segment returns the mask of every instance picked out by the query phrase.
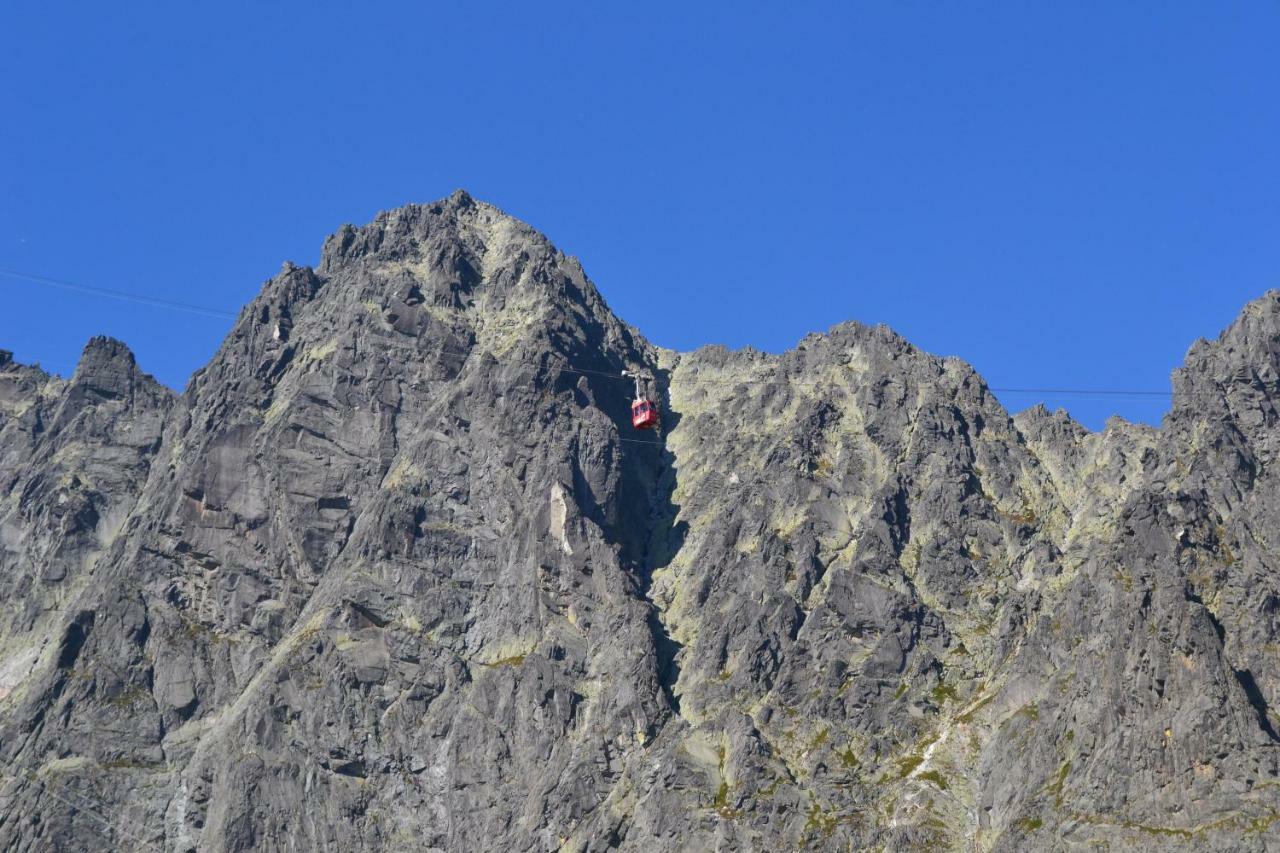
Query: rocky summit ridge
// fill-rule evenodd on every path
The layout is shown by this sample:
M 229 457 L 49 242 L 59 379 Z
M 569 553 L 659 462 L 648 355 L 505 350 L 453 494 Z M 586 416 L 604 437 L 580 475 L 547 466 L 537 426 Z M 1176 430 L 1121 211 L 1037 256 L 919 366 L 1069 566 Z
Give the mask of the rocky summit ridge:
M 710 346 L 687 354 L 661 350 L 613 315 L 578 263 L 526 225 L 461 192 L 434 204 L 403 207 L 328 237 L 316 268 L 286 265 L 241 312 L 216 356 L 176 395 L 142 372 L 123 343 L 95 338 L 67 380 L 0 356 L 0 669 L 0 850 L 160 850 L 694 851 L 707 850 L 1280 850 L 1280 486 L 1280 293 L 1259 298 L 1215 341 L 1197 342 L 1174 377 L 1174 407 L 1159 429 L 1114 420 L 1100 433 L 1038 407 L 1011 417 L 968 364 L 923 353 L 886 328 L 845 323 L 780 355 Z M 624 369 L 650 369 L 664 398 L 661 434 L 631 432 Z

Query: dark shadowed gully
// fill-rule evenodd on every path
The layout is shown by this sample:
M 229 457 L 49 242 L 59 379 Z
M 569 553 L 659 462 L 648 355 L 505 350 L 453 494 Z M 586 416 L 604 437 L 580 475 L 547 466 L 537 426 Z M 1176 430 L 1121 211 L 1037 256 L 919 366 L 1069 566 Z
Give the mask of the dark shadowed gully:
M 119 342 L 95 338 L 67 381 L 0 356 L 0 580 L 0 848 L 8 851 L 487 850 L 1252 850 L 1280 850 L 1277 716 L 1280 699 L 1280 483 L 1270 476 L 1280 451 L 1280 295 L 1266 294 L 1216 341 L 1196 343 L 1175 378 L 1175 405 L 1161 430 L 1117 421 L 1098 434 L 1039 407 L 1010 418 L 967 364 L 924 354 L 887 329 L 845 323 L 778 356 L 712 347 L 683 354 L 657 349 L 612 314 L 578 264 L 524 224 L 460 192 L 435 204 L 405 207 L 329 237 L 316 269 L 287 265 L 240 314 L 220 351 L 179 396 L 154 383 Z M 664 409 L 661 431 L 633 432 L 624 369 L 655 374 Z

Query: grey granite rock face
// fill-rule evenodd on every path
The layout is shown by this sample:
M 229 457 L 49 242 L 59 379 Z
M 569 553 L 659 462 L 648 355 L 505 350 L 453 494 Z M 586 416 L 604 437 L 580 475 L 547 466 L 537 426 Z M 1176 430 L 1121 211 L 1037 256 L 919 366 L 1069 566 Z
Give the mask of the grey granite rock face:
M 528 227 L 461 193 L 432 205 L 406 207 L 330 236 L 316 269 L 287 265 L 241 313 L 220 351 L 177 397 L 140 373 L 122 344 L 95 339 L 70 381 L 0 358 L 0 574 L 10 591 L 0 623 L 0 844 L 4 850 L 513 850 L 1279 850 L 1280 577 L 1271 541 L 1280 526 L 1280 490 L 1269 470 L 1280 449 L 1280 295 L 1263 296 L 1217 342 L 1196 344 L 1175 379 L 1175 408 L 1160 430 L 1115 421 L 1099 434 L 1038 408 L 1011 418 L 967 364 L 926 355 L 886 329 L 843 324 L 780 356 L 710 347 L 685 355 L 657 349 L 613 316 L 578 264 Z M 664 398 L 660 433 L 633 432 L 624 369 L 651 369 Z

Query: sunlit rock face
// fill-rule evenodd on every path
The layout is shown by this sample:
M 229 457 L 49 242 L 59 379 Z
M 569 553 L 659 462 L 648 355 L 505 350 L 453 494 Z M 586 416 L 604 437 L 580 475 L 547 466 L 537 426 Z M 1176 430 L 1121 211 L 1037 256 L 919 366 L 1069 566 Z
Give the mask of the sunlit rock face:
M 1280 295 L 1265 295 L 1215 342 L 1198 342 L 1175 377 L 1175 407 L 1160 429 L 1114 421 L 1100 434 L 1039 408 L 1010 417 L 966 363 L 926 355 L 886 328 L 844 323 L 780 356 L 710 347 L 686 354 L 657 349 L 612 314 L 575 260 L 499 210 L 459 193 L 435 204 L 402 208 L 329 237 L 316 269 L 287 265 L 242 312 L 215 358 L 177 396 L 141 372 L 122 343 L 95 338 L 70 380 L 0 357 L 0 575 L 8 591 L 0 621 L 0 844 L 6 850 L 631 850 L 1280 850 L 1277 706 L 1280 702 L 1280 488 L 1270 471 L 1280 449 Z M 664 412 L 660 431 L 631 430 L 629 369 L 653 372 Z

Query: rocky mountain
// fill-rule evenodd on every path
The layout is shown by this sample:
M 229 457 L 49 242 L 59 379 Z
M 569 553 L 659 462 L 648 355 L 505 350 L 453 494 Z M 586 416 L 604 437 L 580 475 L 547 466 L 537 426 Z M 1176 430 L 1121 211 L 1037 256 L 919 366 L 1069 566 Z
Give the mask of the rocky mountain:
M 1098 434 L 1041 407 L 1011 417 L 967 364 L 922 353 L 887 328 L 845 323 L 779 356 L 713 347 L 682 354 L 656 348 L 612 314 L 579 265 L 527 226 L 460 192 L 435 204 L 405 207 L 329 237 L 316 269 L 287 265 L 240 314 L 219 352 L 179 396 L 141 372 L 124 344 L 95 338 L 67 381 L 0 355 L 0 576 L 8 591 L 0 623 L 0 850 L 304 851 L 1280 850 L 1280 535 L 1280 293 L 1257 300 L 1216 341 L 1196 343 L 1174 378 L 1174 407 L 1160 429 L 1114 421 Z M 665 411 L 660 434 L 631 431 L 624 368 L 654 371 Z

